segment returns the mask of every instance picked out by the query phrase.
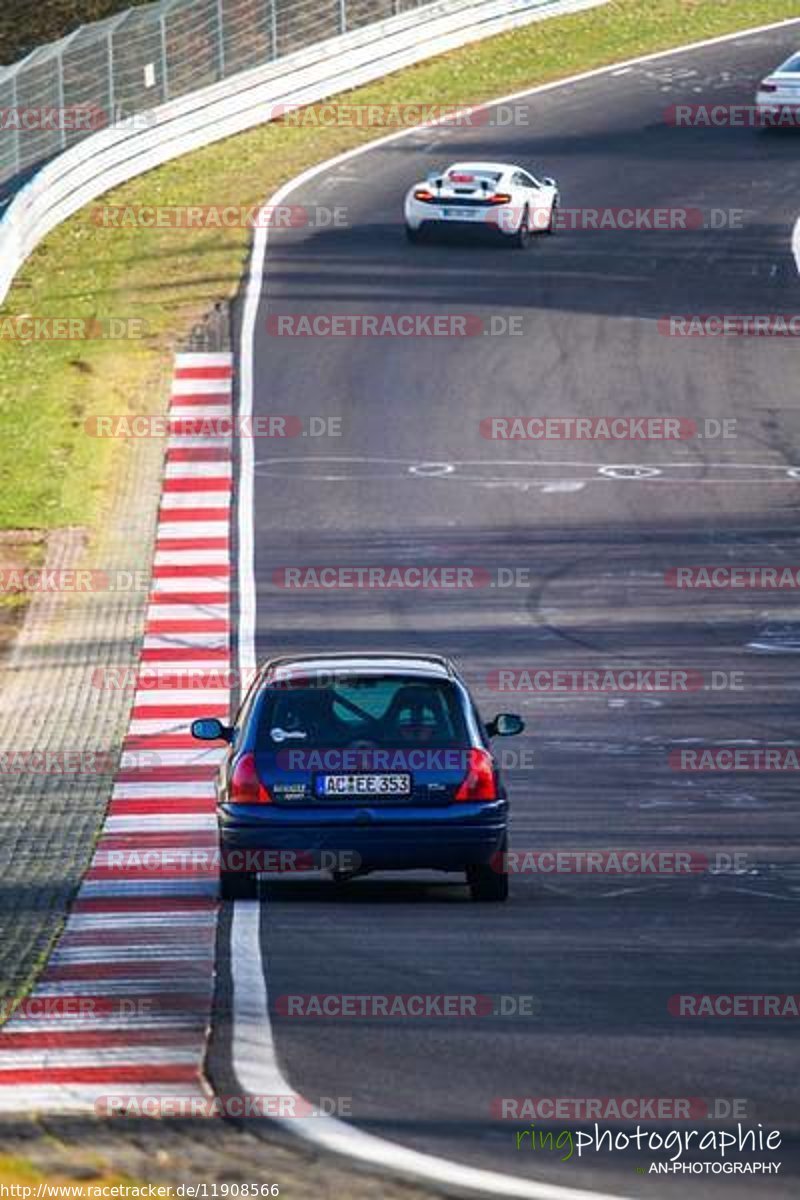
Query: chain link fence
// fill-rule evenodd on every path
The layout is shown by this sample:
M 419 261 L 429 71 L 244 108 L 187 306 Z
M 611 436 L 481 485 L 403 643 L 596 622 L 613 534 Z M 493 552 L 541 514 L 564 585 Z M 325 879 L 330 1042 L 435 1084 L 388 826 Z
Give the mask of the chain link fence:
M 148 110 L 184 94 L 304 48 L 312 44 L 433 2 L 429 0 L 162 0 L 80 28 L 59 41 L 39 48 L 19 62 L 0 69 L 0 189 L 4 190 L 71 145 L 99 129 L 119 124 L 146 124 Z

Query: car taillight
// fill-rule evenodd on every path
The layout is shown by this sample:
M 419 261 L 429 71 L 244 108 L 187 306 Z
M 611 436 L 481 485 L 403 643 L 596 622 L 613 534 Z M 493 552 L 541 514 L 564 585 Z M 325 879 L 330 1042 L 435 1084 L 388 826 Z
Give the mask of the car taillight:
M 489 200 L 488 202 L 493 205 L 501 205 L 509 203 L 512 198 L 510 194 L 504 193 L 495 193 Z
M 268 789 L 260 780 L 257 774 L 255 756 L 252 752 L 247 752 L 240 757 L 235 766 L 231 777 L 229 795 L 229 802 L 235 804 L 272 804 L 272 797 Z
M 775 84 L 766 82 L 762 82 L 759 86 L 759 91 L 769 93 L 773 93 L 778 90 L 778 86 Z
M 428 202 L 434 199 L 433 195 L 429 190 L 423 189 L 419 189 L 414 192 L 414 198 L 423 202 Z
M 455 801 L 493 801 L 497 799 L 497 782 L 492 756 L 485 750 L 477 748 L 473 748 L 469 750 L 467 774 L 455 794 Z

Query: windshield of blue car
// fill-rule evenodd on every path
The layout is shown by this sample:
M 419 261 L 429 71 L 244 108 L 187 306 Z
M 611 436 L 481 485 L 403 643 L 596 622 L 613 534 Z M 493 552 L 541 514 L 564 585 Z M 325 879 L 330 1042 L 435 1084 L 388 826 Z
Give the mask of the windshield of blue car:
M 393 675 L 340 678 L 329 685 L 317 686 L 310 682 L 292 681 L 268 689 L 261 712 L 257 737 L 257 750 L 272 751 L 289 747 L 308 748 L 346 748 L 362 745 L 389 748 L 428 746 L 440 748 L 468 746 L 468 735 L 459 697 L 453 685 L 446 680 Z

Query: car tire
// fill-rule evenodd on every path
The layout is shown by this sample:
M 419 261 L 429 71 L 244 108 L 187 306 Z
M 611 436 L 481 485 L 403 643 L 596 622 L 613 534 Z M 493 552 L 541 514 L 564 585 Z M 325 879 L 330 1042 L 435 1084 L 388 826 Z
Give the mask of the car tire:
M 519 249 L 527 249 L 530 244 L 531 237 L 529 221 L 529 214 L 526 206 L 518 229 L 514 234 L 509 235 L 512 246 Z
M 421 240 L 421 229 L 416 229 L 406 224 L 405 231 L 407 240 L 412 244 L 418 244 Z
M 555 222 L 558 209 L 558 200 L 555 199 L 551 208 L 550 217 L 548 224 L 544 232 L 546 236 L 553 236 L 555 233 Z
M 490 863 L 485 863 L 468 865 L 466 869 L 466 876 L 472 900 L 476 902 L 506 902 L 509 895 L 509 883 L 507 870 L 499 870 L 493 865 L 498 855 L 506 856 L 507 852 L 507 840 L 504 839 L 501 847 Z
M 222 900 L 228 901 L 258 899 L 258 876 L 256 872 L 242 871 L 228 871 L 222 870 L 220 874 L 220 892 Z

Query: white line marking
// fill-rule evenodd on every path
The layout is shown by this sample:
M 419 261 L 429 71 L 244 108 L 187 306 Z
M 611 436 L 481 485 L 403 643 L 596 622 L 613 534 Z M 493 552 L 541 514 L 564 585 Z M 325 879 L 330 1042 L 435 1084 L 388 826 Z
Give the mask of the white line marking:
M 333 1116 L 274 1118 L 288 1131 L 324 1148 L 370 1165 L 383 1167 L 408 1178 L 436 1183 L 459 1195 L 499 1195 L 526 1200 L 619 1200 L 609 1194 L 538 1183 L 456 1163 L 437 1156 L 419 1152 L 367 1133 Z M 232 1050 L 233 1069 L 244 1092 L 299 1097 L 280 1070 L 268 1014 L 268 1000 L 259 938 L 260 904 L 254 901 L 235 903 L 231 936 L 231 951 L 233 966 L 233 1007 L 234 1034 Z
M 294 1133 L 319 1146 L 424 1181 L 433 1181 L 455 1190 L 542 1200 L 614 1200 L 608 1194 L 530 1182 L 499 1173 L 464 1167 L 454 1162 L 417 1152 L 376 1137 L 329 1116 L 308 1119 L 296 1118 L 282 1122 Z M 268 1009 L 265 973 L 258 933 L 258 903 L 237 901 L 234 906 L 231 945 L 233 993 L 232 1059 L 234 1072 L 243 1088 L 256 1094 L 290 1094 L 294 1092 L 278 1066 Z M 239 668 L 243 677 L 256 669 L 255 639 L 257 599 L 255 581 L 254 540 L 254 464 L 253 439 L 246 438 L 241 441 L 238 498 Z M 239 412 L 244 419 L 252 417 L 254 390 L 255 331 L 264 280 L 269 228 L 261 221 L 255 232 L 247 283 L 241 334 Z M 797 24 L 800 18 L 789 19 L 624 61 L 501 97 L 474 109 L 479 111 L 649 62 Z M 287 182 L 266 202 L 265 208 L 281 204 L 292 191 L 327 171 L 381 147 L 420 132 L 423 126 L 393 133 L 350 150 L 314 166 Z M 800 220 L 795 228 L 795 256 L 800 270 Z

